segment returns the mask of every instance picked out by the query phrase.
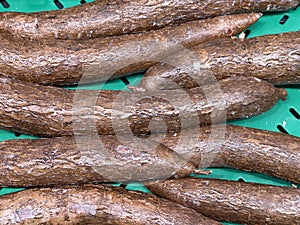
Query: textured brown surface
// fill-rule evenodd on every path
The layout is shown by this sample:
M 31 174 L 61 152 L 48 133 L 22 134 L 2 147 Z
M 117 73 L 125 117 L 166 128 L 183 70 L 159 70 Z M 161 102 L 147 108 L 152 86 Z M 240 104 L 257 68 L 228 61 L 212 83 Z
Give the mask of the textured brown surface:
M 0 142 L 0 165 L 1 169 L 0 180 L 0 186 L 11 187 L 19 187 L 42 186 L 46 187 L 63 185 L 68 184 L 78 184 L 98 182 L 118 182 L 141 181 L 174 177 L 183 177 L 187 176 L 195 170 L 194 166 L 174 152 L 162 145 L 158 144 L 154 145 L 153 141 L 148 145 L 154 147 L 145 147 L 138 142 L 130 141 L 130 137 L 122 136 L 127 139 L 126 144 L 122 144 L 117 137 L 108 135 L 92 138 L 86 137 L 81 139 L 70 137 L 66 137 L 42 139 L 33 140 L 29 139 L 11 140 Z
M 300 83 L 300 31 L 297 32 L 291 32 L 273 35 L 269 35 L 247 39 L 237 39 L 227 38 L 209 41 L 194 47 L 190 50 L 198 57 L 202 67 L 202 72 L 199 73 L 198 77 L 201 85 L 209 82 L 207 74 L 209 70 L 218 80 L 229 76 L 254 76 L 267 81 L 273 84 L 296 84 Z M 158 81 L 161 78 L 165 79 L 168 78 L 182 84 L 184 80 L 190 79 L 184 70 L 179 71 L 178 68 L 174 68 L 170 66 L 158 64 L 149 70 L 145 76 L 148 77 L 155 76 Z M 189 83 L 188 86 L 190 88 L 196 85 L 196 83 Z M 179 55 L 178 61 L 181 59 Z
M 139 225 L 146 224 L 167 225 L 176 224 L 181 225 L 185 224 L 190 225 L 220 225 L 220 223 L 205 217 L 193 210 L 146 193 L 127 191 L 121 188 L 104 186 L 97 186 L 73 187 L 57 189 L 36 189 L 28 190 L 4 196 L 1 196 L 0 215 L 1 224 L 10 225 L 16 224 L 23 225 L 57 225 L 61 224 L 70 225 L 88 225 L 92 224 L 96 225 L 100 224 L 115 225 Z
M 185 94 L 184 90 L 179 89 L 170 91 L 159 92 L 146 92 L 145 90 L 129 92 L 103 90 L 99 91 L 79 90 L 75 92 L 53 87 L 47 87 L 5 78 L 0 78 L 0 126 L 5 129 L 28 134 L 42 136 L 54 136 L 73 135 L 74 129 L 78 135 L 102 134 L 127 133 L 133 132 L 137 134 L 149 133 L 149 124 L 151 120 L 163 120 L 166 125 L 167 129 L 160 124 L 153 123 L 150 129 L 151 133 L 177 131 L 181 129 L 223 121 L 227 119 L 230 120 L 252 116 L 263 112 L 271 108 L 280 99 L 285 99 L 286 93 L 283 89 L 277 89 L 268 83 L 252 77 L 240 77 L 221 80 L 218 84 L 191 89 Z M 224 108 L 228 111 L 223 112 Z
M 70 137 L 30 140 L 12 140 L 0 142 L 0 164 L 2 171 L 0 178 L 0 186 L 44 186 L 105 181 L 112 179 L 124 182 L 132 180 L 143 180 L 158 179 L 172 176 L 183 177 L 194 171 L 193 166 L 186 162 L 191 161 L 198 167 L 199 163 L 208 158 L 210 153 L 213 158 L 208 166 L 217 167 L 221 166 L 261 173 L 295 182 L 300 183 L 299 163 L 300 159 L 300 142 L 299 138 L 283 134 L 249 128 L 227 125 L 224 140 L 220 146 L 216 144 L 217 140 L 210 140 L 211 131 L 210 127 L 204 127 L 199 130 L 186 130 L 177 135 L 169 135 L 164 138 L 162 134 L 150 137 L 149 146 L 153 146 L 153 139 L 160 139 L 162 144 L 152 148 L 142 148 L 141 140 L 129 143 L 130 137 L 123 136 L 128 139 L 126 144 L 120 144 L 120 137 L 108 136 L 103 136 L 99 139 L 90 139 L 86 138 L 74 140 Z M 189 141 L 184 145 L 179 145 L 179 139 Z M 113 160 L 113 164 L 106 160 L 107 155 Z M 93 165 L 92 160 L 98 160 Z M 112 176 L 107 176 L 108 172 Z
M 206 179 L 183 178 L 185 179 L 170 180 L 152 184 L 147 187 L 157 195 L 192 208 L 201 213 L 218 220 L 234 222 L 245 224 L 262 225 L 270 224 L 275 225 L 295 225 L 300 224 L 300 190 L 287 187 L 279 187 L 249 183 Z
M 96 2 L 58 11 L 31 13 L 32 14 L 16 13 L 1 13 L 0 30 L 10 32 L 16 36 L 20 36 L 28 38 L 48 38 L 71 39 L 81 39 L 130 33 L 147 30 L 180 23 L 198 18 L 203 18 L 227 14 L 258 11 L 258 12 L 273 11 L 281 11 L 296 7 L 300 3 L 296 0 L 264 0 L 260 1 L 248 0 L 212 0 L 187 0 L 153 0 L 149 1 L 141 0 L 130 1 L 116 0 L 112 1 L 104 0 L 100 0 Z
M 218 167 L 229 167 L 249 171 L 262 173 L 279 178 L 288 180 L 295 183 L 300 183 L 300 138 L 285 134 L 262 130 L 230 125 L 226 125 L 226 127 L 222 126 L 214 127 L 204 127 L 200 129 L 196 129 L 186 130 L 180 134 L 176 135 L 168 135 L 162 141 L 162 136 L 152 136 L 152 139 L 158 139 L 166 146 L 175 151 L 187 154 L 186 157 L 188 156 L 197 163 L 201 159 L 212 157 L 210 163 L 205 166 Z M 188 144 L 179 147 L 178 143 L 180 139 L 189 140 Z
M 31 42 L 13 37 L 6 33 L 0 33 L 1 39 L 0 48 L 1 46 L 0 69 L 1 73 L 7 76 L 16 78 L 20 80 L 44 84 L 57 84 L 57 85 L 78 83 L 79 82 L 102 81 L 145 70 L 156 63 L 166 59 L 169 56 L 181 50 L 203 42 L 209 40 L 221 37 L 228 37 L 239 33 L 255 22 L 260 16 L 260 14 L 252 13 L 248 14 L 231 15 L 196 21 L 189 22 L 175 27 L 168 27 L 158 30 L 137 34 L 117 36 L 105 38 L 98 38 L 90 40 L 76 41 L 53 41 L 47 40 L 48 45 L 45 45 L 46 41 L 37 41 Z

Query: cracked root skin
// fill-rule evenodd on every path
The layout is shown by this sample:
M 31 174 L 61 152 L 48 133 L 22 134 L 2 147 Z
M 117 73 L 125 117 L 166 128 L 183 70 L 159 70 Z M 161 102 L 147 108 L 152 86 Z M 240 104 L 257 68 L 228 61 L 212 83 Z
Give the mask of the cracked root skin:
M 0 207 L 0 220 L 2 225 L 36 225 L 40 224 L 51 225 L 57 225 L 61 224 L 72 225 L 94 224 L 121 225 L 171 225 L 176 224 L 180 225 L 184 224 L 189 225 L 220 225 L 220 223 L 205 217 L 193 210 L 179 205 L 170 201 L 164 200 L 150 194 L 128 191 L 122 188 L 103 186 L 91 186 L 50 189 L 34 189 L 25 191 L 0 197 L 1 204 Z
M 201 68 L 200 72 L 196 76 L 198 84 L 202 85 L 210 82 L 208 74 L 212 74 L 218 80 L 232 76 L 249 76 L 256 77 L 271 83 L 279 85 L 288 84 L 296 84 L 300 83 L 300 31 L 295 32 L 290 32 L 279 34 L 256 37 L 247 39 L 227 38 L 210 41 L 194 46 L 191 50 L 199 59 Z M 148 70 L 144 77 L 153 78 L 157 80 L 169 79 L 176 82 L 180 85 L 192 78 L 191 74 L 187 73 L 183 70 L 169 66 L 165 64 L 157 64 Z M 187 88 L 191 88 L 197 85 L 196 81 L 185 84 Z M 178 62 L 182 61 L 179 55 Z M 146 86 L 143 81 L 140 85 Z M 185 57 L 183 54 L 181 57 Z
M 177 134 L 161 135 L 150 135 L 149 140 L 149 146 L 153 145 L 154 140 L 162 142 L 152 149 L 148 147 L 148 152 L 143 149 L 139 143 L 133 142 L 129 143 L 127 137 L 127 145 L 121 144 L 117 137 L 107 135 L 89 139 L 89 148 L 82 148 L 88 145 L 84 136 L 82 142 L 77 138 L 76 142 L 72 137 L 67 137 L 31 140 L 12 140 L 0 142 L 0 153 L 2 173 L 0 179 L 0 186 L 50 186 L 62 184 L 74 184 L 107 181 L 112 177 L 121 182 L 136 180 L 143 181 L 171 177 L 184 177 L 193 172 L 206 158 L 213 157 L 208 167 L 227 167 L 261 173 L 288 180 L 295 183 L 300 183 L 299 165 L 300 155 L 298 150 L 300 145 L 299 138 L 284 134 L 236 126 L 227 125 L 226 129 L 213 132 L 225 132 L 223 140 L 221 134 L 218 139 L 211 139 L 211 127 L 204 127 L 200 129 L 185 130 Z M 113 165 L 105 160 L 108 155 L 115 160 Z M 188 142 L 183 145 L 179 143 L 180 139 Z M 92 164 L 93 160 L 98 160 L 96 164 Z M 85 157 L 90 156 L 90 161 Z M 146 140 L 138 140 L 144 143 Z M 207 152 L 207 148 L 212 150 Z M 102 169 L 97 170 L 97 166 Z
M 154 194 L 194 209 L 199 212 L 205 215 L 218 220 L 253 225 L 296 225 L 300 223 L 300 190 L 287 187 L 280 187 L 256 184 L 250 183 L 208 179 L 184 178 L 183 179 L 171 180 L 154 183 L 147 186 Z
M 282 89 L 275 88 L 268 83 L 252 77 L 235 77 L 223 79 L 219 83 L 202 87 L 197 87 L 187 91 L 187 94 L 183 94 L 184 90 L 179 89 L 161 92 L 128 92 L 104 90 L 100 91 L 77 90 L 77 92 L 53 87 L 47 87 L 5 78 L 0 78 L 0 126 L 5 129 L 17 132 L 46 137 L 63 136 L 75 134 L 79 135 L 129 133 L 133 133 L 137 135 L 149 133 L 150 128 L 152 133 L 165 132 L 175 132 L 185 128 L 191 128 L 197 126 L 202 126 L 218 122 L 248 117 L 267 111 L 276 104 L 278 100 L 285 98 L 286 92 Z M 165 121 L 167 129 L 159 123 L 152 123 L 149 129 L 149 124 L 153 119 Z M 174 107 L 174 99 L 177 105 Z M 224 108 L 228 112 L 222 112 Z
M 297 184 L 300 183 L 300 138 L 285 134 L 274 132 L 238 126 L 226 125 L 213 128 L 209 126 L 198 129 L 185 130 L 175 135 L 168 135 L 162 139 L 160 135 L 153 135 L 149 138 L 162 140 L 161 143 L 174 151 L 185 153 L 194 161 L 195 166 L 199 167 L 199 161 L 209 158 L 211 159 L 210 164 L 205 166 L 214 167 L 226 167 L 261 173 L 287 180 Z M 189 140 L 189 144 L 183 145 L 179 148 L 177 143 L 182 140 Z M 206 150 L 211 148 L 211 152 Z
M 0 142 L 1 171 L 0 178 L 0 186 L 9 187 L 35 187 L 39 186 L 46 187 L 64 185 L 93 183 L 98 182 L 124 182 L 122 183 L 141 181 L 163 179 L 174 177 L 186 177 L 195 170 L 195 166 L 184 159 L 178 154 L 158 143 L 151 142 L 146 148 L 141 144 L 130 140 L 130 136 L 122 136 L 127 140 L 126 144 L 122 144 L 116 136 L 105 135 L 92 138 L 88 137 L 82 137 L 82 139 L 71 137 L 65 137 L 31 140 L 33 139 L 10 140 Z M 144 145 L 146 140 L 140 140 Z
M 203 63 L 209 65 L 213 74 L 215 75 L 217 79 L 221 79 L 227 76 L 253 76 L 277 85 L 288 84 L 295 84 L 300 83 L 300 31 L 273 35 L 269 35 L 242 40 L 240 39 L 225 39 L 213 41 L 195 48 L 199 55 L 205 55 L 210 56 Z
M 296 0 L 265 0 L 261 1 L 245 0 L 234 1 L 236 0 L 224 1 L 216 0 L 212 1 L 208 0 L 204 1 L 194 0 L 185 1 L 161 0 L 147 1 L 143 0 L 127 1 L 116 0 L 112 1 L 105 0 L 87 4 L 58 11 L 43 12 L 27 14 L 21 13 L 3 13 L 1 16 L 0 31 L 10 32 L 15 36 L 21 36 L 26 38 L 61 39 L 82 39 L 116 35 L 139 32 L 158 28 L 200 18 L 212 17 L 220 15 L 247 12 L 253 12 L 280 11 L 294 8 L 300 3 Z
M 157 62 L 166 60 L 167 56 L 171 56 L 177 52 L 208 40 L 223 37 L 229 37 L 239 33 L 258 20 L 261 14 L 255 13 L 231 15 L 190 22 L 177 26 L 137 34 L 125 35 L 87 40 L 35 40 L 31 42 L 12 36 L 6 33 L 1 33 L 0 54 L 1 52 L 0 65 L 1 73 L 7 76 L 34 83 L 58 85 L 73 84 L 80 82 L 105 81 L 126 75 L 139 72 L 147 69 Z

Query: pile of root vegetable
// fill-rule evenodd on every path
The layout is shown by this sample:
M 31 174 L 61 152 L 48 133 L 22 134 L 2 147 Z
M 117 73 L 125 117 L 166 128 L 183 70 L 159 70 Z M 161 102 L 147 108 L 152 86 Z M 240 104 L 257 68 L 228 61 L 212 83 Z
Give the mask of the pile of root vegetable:
M 219 1 L 197 0 L 98 1 L 61 10 L 30 13 L 5 12 L 0 14 L 0 128 L 11 131 L 35 136 L 40 138 L 7 140 L 0 142 L 0 186 L 28 188 L 23 191 L 0 196 L 0 224 L 45 224 L 49 225 L 74 224 L 102 224 L 217 225 L 224 221 L 243 224 L 256 224 L 300 225 L 300 189 L 295 185 L 300 184 L 300 138 L 286 134 L 231 125 L 225 122 L 250 117 L 269 111 L 279 100 L 285 100 L 287 93 L 282 86 L 300 83 L 300 31 L 245 38 L 243 31 L 258 20 L 264 13 L 281 12 L 296 8 L 299 4 L 299 0 L 225 0 Z M 208 173 L 207 167 L 224 167 L 260 173 L 292 182 L 295 187 L 283 187 L 252 183 L 202 178 L 193 175 Z M 69 90 L 65 85 L 84 85 L 88 83 L 101 83 L 145 71 L 141 84 L 126 90 Z M 142 182 L 153 194 L 112 186 L 115 182 L 123 183 Z

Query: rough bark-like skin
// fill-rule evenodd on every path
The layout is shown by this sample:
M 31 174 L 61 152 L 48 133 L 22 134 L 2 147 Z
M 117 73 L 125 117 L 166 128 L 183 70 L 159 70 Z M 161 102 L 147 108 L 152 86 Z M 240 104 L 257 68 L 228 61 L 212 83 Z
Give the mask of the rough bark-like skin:
M 151 136 L 149 142 L 153 143 L 152 139 L 161 140 L 161 144 L 151 150 L 145 151 L 138 142 L 125 145 L 120 143 L 118 137 L 110 136 L 101 136 L 102 149 L 99 147 L 100 139 L 90 139 L 80 142 L 70 137 L 65 137 L 49 139 L 27 140 L 13 140 L 0 142 L 0 153 L 2 173 L 0 177 L 0 186 L 45 186 L 106 181 L 110 178 L 124 182 L 135 180 L 144 180 L 157 179 L 174 175 L 174 177 L 183 177 L 194 171 L 193 166 L 186 162 L 191 161 L 197 168 L 209 154 L 207 149 L 211 149 L 212 160 L 209 166 L 216 167 L 221 166 L 262 173 L 291 181 L 300 184 L 299 164 L 300 158 L 300 142 L 299 138 L 284 134 L 254 129 L 228 125 L 223 142 L 219 146 L 213 140 L 209 140 L 211 133 L 211 127 L 204 127 L 200 129 L 185 130 L 177 135 L 172 134 L 164 138 L 162 134 Z M 104 158 L 107 153 L 114 161 L 114 166 L 110 165 Z M 188 141 L 179 148 L 179 139 Z M 97 164 L 91 164 L 92 159 L 98 159 Z M 111 169 L 111 176 L 107 176 L 107 171 Z M 84 156 L 90 156 L 89 162 Z M 89 146 L 88 150 L 81 146 Z M 97 170 L 101 165 L 103 169 Z
M 300 183 L 300 138 L 281 133 L 230 125 L 226 125 L 226 128 L 221 126 L 214 127 L 204 127 L 197 129 L 186 130 L 176 135 L 168 135 L 162 141 L 162 136 L 152 136 L 151 139 L 160 139 L 162 144 L 179 153 L 186 154 L 185 158 L 190 157 L 190 160 L 197 166 L 199 166 L 199 161 L 211 156 L 211 162 L 205 166 L 218 167 L 229 167 L 249 171 L 262 173 L 279 178 L 288 180 L 295 183 Z M 179 147 L 178 142 L 180 139 L 189 140 L 188 144 Z M 209 139 L 213 137 L 220 137 L 218 138 Z
M 212 1 L 194 0 L 153 0 L 149 1 L 141 0 L 130 1 L 116 0 L 112 1 L 104 0 L 99 0 L 97 2 L 58 11 L 31 13 L 32 14 L 18 13 L 1 13 L 0 31 L 10 32 L 14 35 L 30 38 L 82 39 L 116 35 L 144 31 L 196 19 L 235 13 L 250 12 L 280 11 L 294 8 L 300 3 L 296 0 L 264 0 L 260 1 L 248 0 L 216 0 Z
M 9 140 L 0 142 L 0 166 L 1 170 L 0 179 L 0 186 L 10 187 L 55 186 L 70 184 L 82 184 L 98 182 L 126 182 L 164 179 L 172 177 L 185 177 L 196 170 L 193 165 L 173 151 L 158 143 L 154 145 L 153 141 L 147 145 L 152 147 L 145 147 L 138 142 L 130 141 L 130 137 L 123 135 L 123 138 L 127 138 L 126 144 L 122 144 L 118 137 L 106 135 L 100 137 L 76 139 L 72 137 L 64 137 L 32 140 L 32 139 Z
M 181 225 L 185 224 L 190 225 L 221 225 L 221 223 L 208 218 L 200 214 L 193 210 L 172 202 L 157 197 L 153 195 L 139 192 L 128 191 L 121 188 L 105 186 L 89 186 L 75 187 L 57 189 L 34 189 L 3 196 L 0 199 L 1 203 L 0 208 L 0 221 L 2 225 L 58 225 L 62 224 L 67 225 L 97 225 L 101 224 L 114 225 L 153 225 L 172 225 L 174 224 Z
M 76 134 L 81 135 L 102 134 L 129 133 L 133 132 L 138 135 L 149 132 L 149 124 L 151 120 L 162 120 L 166 123 L 167 129 L 160 124 L 152 123 L 151 133 L 164 132 L 172 132 L 187 128 L 218 122 L 248 117 L 264 112 L 276 104 L 279 99 L 285 99 L 286 91 L 282 89 L 277 89 L 268 83 L 252 77 L 225 78 L 217 84 L 186 90 L 180 89 L 168 91 L 148 92 L 144 90 L 129 92 L 104 90 L 100 91 L 78 90 L 76 92 L 59 88 L 42 86 L 5 78 L 0 78 L 0 127 L 17 132 L 40 136 L 59 136 Z
M 149 185 L 148 187 L 153 193 L 157 195 L 192 208 L 205 215 L 218 220 L 233 222 L 244 224 L 263 225 L 295 225 L 300 224 L 300 190 L 287 187 L 280 187 L 265 185 L 241 182 L 207 179 L 186 178 L 182 179 L 163 181 Z
M 43 41 L 37 41 L 29 42 L 12 36 L 6 33 L 1 34 L 0 53 L 0 69 L 1 73 L 7 76 L 31 82 L 45 84 L 54 84 L 58 85 L 79 83 L 78 82 L 104 81 L 116 78 L 120 76 L 145 70 L 156 63 L 164 60 L 169 56 L 177 52 L 208 40 L 223 37 L 229 37 L 239 33 L 255 22 L 261 14 L 251 13 L 249 14 L 244 14 L 223 16 L 210 19 L 189 22 L 175 27 L 168 27 L 158 30 L 137 34 L 126 35 L 80 41 Z
M 274 84 L 280 85 L 285 84 L 296 84 L 300 83 L 300 31 L 279 34 L 256 37 L 248 39 L 227 38 L 210 41 L 204 43 L 196 46 L 191 49 L 199 58 L 200 63 L 203 68 L 198 78 L 202 84 L 209 82 L 207 75 L 207 71 L 211 72 L 218 80 L 230 76 L 254 76 Z M 177 82 L 181 83 L 188 78 L 188 74 L 175 68 L 165 65 L 158 64 L 149 69 L 145 77 L 158 76 L 156 79 L 171 79 Z M 190 83 L 188 87 L 190 88 L 196 85 L 196 83 Z

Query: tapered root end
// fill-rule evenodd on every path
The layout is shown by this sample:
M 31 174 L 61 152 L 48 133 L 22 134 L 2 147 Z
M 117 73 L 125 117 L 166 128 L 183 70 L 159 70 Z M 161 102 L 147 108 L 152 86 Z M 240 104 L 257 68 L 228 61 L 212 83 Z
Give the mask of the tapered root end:
M 228 35 L 230 34 L 231 36 L 242 32 L 243 31 L 253 24 L 258 21 L 258 20 L 262 15 L 262 13 L 240 13 L 242 14 L 232 15 L 227 15 L 227 19 L 231 20 L 231 23 L 233 23 L 235 27 L 233 29 L 232 26 L 229 28 L 226 34 Z
M 249 13 L 249 18 L 248 16 L 249 22 L 250 23 L 254 23 L 263 16 L 263 13 Z
M 173 178 L 180 178 L 187 177 L 192 173 L 195 171 L 195 166 L 191 163 L 187 162 L 187 164 L 185 166 L 181 167 L 175 171 L 175 172 L 172 177 Z
M 284 101 L 285 100 L 286 100 L 288 94 L 286 90 L 282 88 L 281 89 L 280 87 L 279 92 L 280 99 Z

